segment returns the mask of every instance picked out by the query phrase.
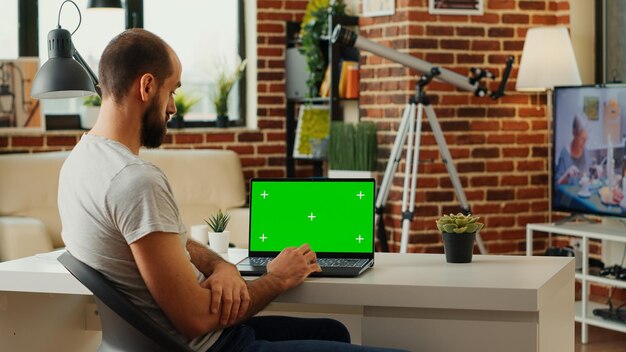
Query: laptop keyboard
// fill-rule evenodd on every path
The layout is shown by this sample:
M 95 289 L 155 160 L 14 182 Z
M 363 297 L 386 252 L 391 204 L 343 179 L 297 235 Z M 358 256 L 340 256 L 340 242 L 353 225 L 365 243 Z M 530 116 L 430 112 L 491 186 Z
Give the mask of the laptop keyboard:
M 368 259 L 348 258 L 318 258 L 317 260 L 320 267 L 360 267 L 364 265 L 368 262 Z M 265 266 L 274 258 L 270 257 L 250 257 L 249 259 L 251 264 L 255 266 Z

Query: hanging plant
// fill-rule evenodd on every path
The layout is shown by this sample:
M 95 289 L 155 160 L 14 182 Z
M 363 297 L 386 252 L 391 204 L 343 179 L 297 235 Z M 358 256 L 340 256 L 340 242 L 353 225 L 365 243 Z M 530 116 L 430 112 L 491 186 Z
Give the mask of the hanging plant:
M 308 92 L 307 97 L 317 97 L 319 92 L 319 88 L 322 81 L 326 65 L 325 61 L 326 53 L 323 53 L 320 47 L 320 42 L 324 39 L 329 40 L 328 15 L 346 15 L 345 10 L 346 6 L 342 0 L 331 1 L 329 0 L 311 0 L 308 5 L 301 26 L 301 35 L 302 43 L 299 49 L 301 53 L 305 56 L 309 75 L 307 81 Z

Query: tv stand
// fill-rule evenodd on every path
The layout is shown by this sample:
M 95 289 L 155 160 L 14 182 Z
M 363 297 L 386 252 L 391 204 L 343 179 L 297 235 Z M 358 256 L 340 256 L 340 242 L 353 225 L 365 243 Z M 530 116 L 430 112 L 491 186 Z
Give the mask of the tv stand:
M 533 256 L 533 232 L 540 232 L 578 237 L 581 239 L 580 249 L 582 253 L 582 270 L 576 270 L 575 279 L 580 282 L 582 292 L 580 301 L 575 302 L 575 321 L 581 323 L 581 343 L 586 344 L 588 340 L 588 325 L 596 326 L 626 333 L 626 323 L 604 319 L 592 313 L 597 309 L 607 309 L 609 306 L 589 301 L 590 284 L 594 283 L 626 289 L 626 281 L 589 274 L 589 239 L 603 240 L 603 253 L 604 249 L 604 241 L 609 241 L 626 244 L 626 232 L 622 223 L 621 227 L 604 223 L 569 222 L 560 225 L 555 223 L 535 224 L 526 224 L 526 256 Z M 605 262 L 606 267 L 620 263 L 615 262 Z
M 593 224 L 597 222 L 589 218 L 582 214 L 578 213 L 572 213 L 567 217 L 554 222 L 554 225 L 562 225 L 569 222 L 582 222 L 591 223 Z

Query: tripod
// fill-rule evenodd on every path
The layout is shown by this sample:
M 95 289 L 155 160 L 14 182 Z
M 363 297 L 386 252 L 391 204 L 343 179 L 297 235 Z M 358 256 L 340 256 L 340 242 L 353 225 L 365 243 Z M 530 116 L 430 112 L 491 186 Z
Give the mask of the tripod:
M 402 231 L 400 253 L 407 253 L 410 224 L 414 217 L 415 201 L 415 193 L 418 169 L 419 152 L 423 114 L 425 112 L 438 146 L 443 161 L 446 167 L 456 195 L 461 205 L 462 213 L 470 213 L 470 208 L 453 162 L 446 142 L 434 111 L 424 90 L 427 85 L 442 72 L 438 67 L 432 67 L 429 73 L 421 76 L 416 86 L 416 94 L 410 99 L 403 112 L 402 119 L 392 149 L 391 153 L 375 203 L 376 214 L 375 223 L 379 225 L 378 235 L 383 251 L 388 251 L 382 218 L 384 205 L 387 201 L 393 177 L 401 159 L 404 144 L 407 143 L 407 147 L 402 200 Z M 487 253 L 479 233 L 476 233 L 476 240 L 481 254 Z

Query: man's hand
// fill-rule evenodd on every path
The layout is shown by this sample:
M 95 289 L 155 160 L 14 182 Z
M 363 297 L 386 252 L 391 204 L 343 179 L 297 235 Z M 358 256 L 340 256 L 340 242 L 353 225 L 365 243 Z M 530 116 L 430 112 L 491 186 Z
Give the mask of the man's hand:
M 313 272 L 321 272 L 321 268 L 317 262 L 316 254 L 313 252 L 308 244 L 304 244 L 297 248 L 293 247 L 286 248 L 275 258 L 267 265 L 268 275 L 272 275 L 278 277 L 283 284 L 285 290 L 293 288 L 299 285 Z
M 216 264 L 213 272 L 200 286 L 211 290 L 211 314 L 218 314 L 221 306 L 220 324 L 224 326 L 233 324 L 235 320 L 244 316 L 250 304 L 250 297 L 246 283 L 239 273 L 235 266 L 226 262 Z
M 624 195 L 622 191 L 622 190 L 617 187 L 614 187 L 612 190 L 612 199 L 615 204 L 620 204 L 623 199 L 624 199 Z
M 580 171 L 577 166 L 573 165 L 567 169 L 566 173 L 567 177 L 575 177 L 579 175 L 580 175 Z

